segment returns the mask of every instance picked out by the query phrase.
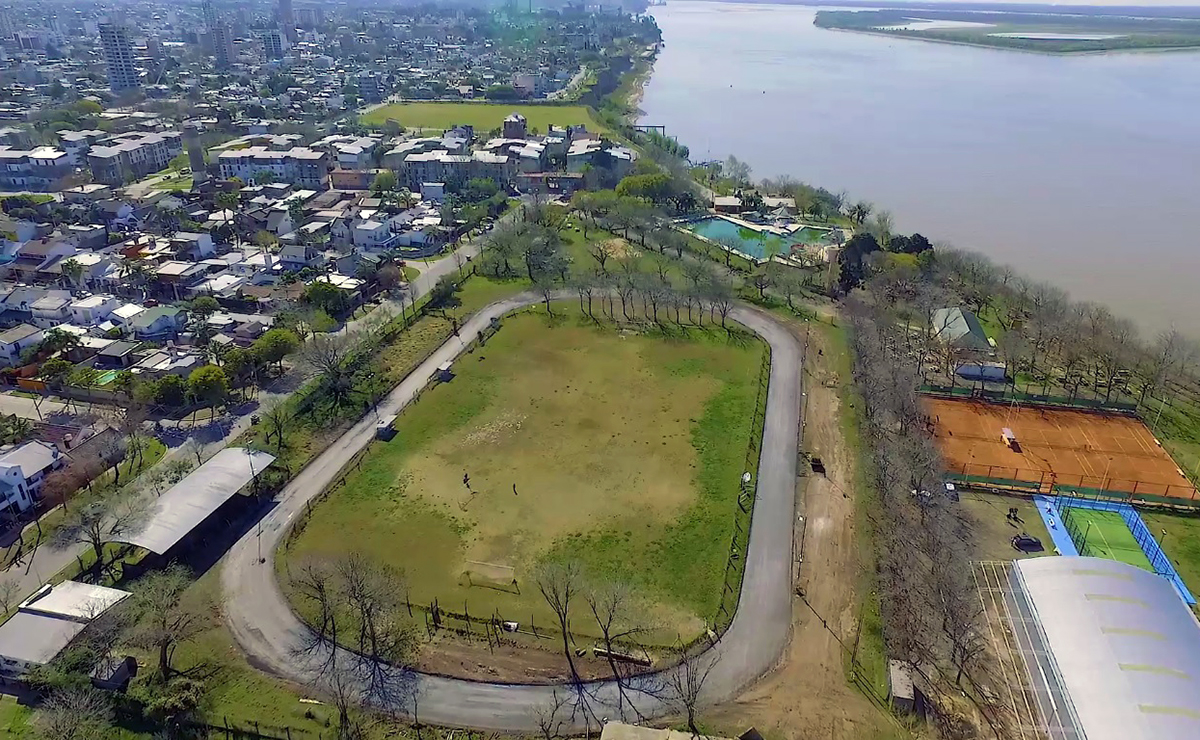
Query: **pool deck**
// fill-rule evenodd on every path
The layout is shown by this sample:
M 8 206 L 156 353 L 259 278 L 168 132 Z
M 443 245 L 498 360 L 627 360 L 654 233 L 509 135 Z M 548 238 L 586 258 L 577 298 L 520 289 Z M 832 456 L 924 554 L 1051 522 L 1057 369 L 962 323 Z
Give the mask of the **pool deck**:
M 752 255 L 737 249 L 731 249 L 704 235 L 687 228 L 688 225 L 711 219 L 721 219 L 737 226 L 783 239 L 789 238 L 793 235 L 806 229 L 829 232 L 833 232 L 833 227 L 824 227 L 796 222 L 790 231 L 766 224 L 757 224 L 726 214 L 711 212 L 702 217 L 678 219 L 673 223 L 675 228 L 718 248 L 729 251 L 757 265 L 767 262 L 766 258 Z M 789 257 L 780 254 L 772 258 L 776 261 L 797 266 L 801 266 Z

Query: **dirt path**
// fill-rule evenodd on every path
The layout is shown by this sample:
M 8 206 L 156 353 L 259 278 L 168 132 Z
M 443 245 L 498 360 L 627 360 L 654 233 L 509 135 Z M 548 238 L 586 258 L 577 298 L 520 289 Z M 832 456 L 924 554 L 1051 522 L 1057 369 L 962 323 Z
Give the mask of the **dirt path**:
M 732 703 L 718 707 L 709 716 L 725 732 L 739 732 L 752 725 L 768 737 L 794 739 L 866 740 L 893 736 L 899 729 L 847 681 L 845 655 L 840 641 L 853 643 L 856 615 L 855 585 L 861 581 L 855 535 L 853 488 L 853 460 L 840 426 L 841 402 L 836 387 L 827 387 L 824 382 L 837 376 L 827 336 L 813 330 L 807 352 L 804 450 L 821 457 L 827 476 L 814 475 L 798 479 L 799 511 L 804 514 L 799 590 L 805 596 L 793 599 L 792 638 L 781 666 Z M 797 321 L 796 332 L 804 342 L 805 326 Z

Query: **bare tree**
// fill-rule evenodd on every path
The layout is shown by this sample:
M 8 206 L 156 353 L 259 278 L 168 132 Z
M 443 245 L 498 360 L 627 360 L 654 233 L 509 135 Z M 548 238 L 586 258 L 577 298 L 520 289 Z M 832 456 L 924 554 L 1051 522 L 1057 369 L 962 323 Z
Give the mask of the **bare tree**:
M 203 464 L 204 460 L 205 445 L 198 439 L 194 436 L 190 436 L 181 447 L 181 452 L 190 459 L 194 459 L 197 467 Z
M 19 580 L 13 576 L 7 576 L 0 580 L 0 607 L 6 615 L 16 604 L 17 600 L 21 597 Z
M 566 720 L 562 715 L 567 702 L 565 696 L 554 690 L 550 702 L 534 707 L 534 717 L 539 729 L 539 735 L 545 740 L 552 740 L 562 736 Z
M 316 334 L 304 344 L 299 353 L 300 362 L 311 371 L 319 375 L 333 398 L 338 402 L 344 400 L 351 390 L 349 374 L 345 372 L 345 366 L 354 348 L 354 343 L 350 335 Z
M 286 399 L 281 399 L 275 403 L 261 415 L 267 426 L 266 441 L 269 445 L 273 434 L 276 439 L 276 448 L 278 453 L 282 452 L 286 436 L 296 418 L 295 412 Z
M 573 682 L 577 684 L 580 680 L 570 643 L 570 612 L 571 606 L 581 587 L 581 569 L 576 561 L 551 562 L 542 566 L 535 575 L 535 580 L 544 599 L 558 620 L 562 637 L 562 647 L 567 660 Z
M 96 559 L 96 567 L 104 568 L 104 556 L 103 547 L 106 542 L 130 533 L 142 525 L 148 512 L 148 503 L 143 499 L 123 489 L 113 492 L 101 499 L 67 512 L 65 520 L 52 536 L 51 541 L 55 546 L 62 547 L 74 544 L 85 544 L 91 546 Z
M 74 687 L 54 690 L 42 703 L 35 715 L 33 724 L 38 737 L 48 740 L 105 740 L 113 731 L 114 710 L 109 695 L 92 687 Z
M 584 598 L 601 634 L 607 660 L 618 689 L 618 712 L 623 716 L 626 702 L 635 709 L 633 702 L 628 699 L 625 678 L 628 672 L 622 671 L 617 655 L 631 649 L 640 650 L 636 640 L 647 631 L 646 617 L 631 588 L 625 583 L 606 583 L 593 586 L 584 592 Z
M 727 319 L 734 306 L 734 297 L 731 283 L 727 280 L 715 277 L 708 286 L 708 299 L 712 308 L 720 317 L 722 327 L 727 328 Z
M 207 627 L 207 616 L 201 608 L 185 601 L 185 593 L 191 584 L 191 579 L 187 570 L 180 565 L 173 565 L 163 571 L 153 572 L 141 578 L 136 585 L 132 602 L 133 608 L 138 618 L 138 624 L 134 631 L 134 642 L 157 651 L 159 678 L 165 683 L 171 676 L 174 651 L 179 644 L 192 639 Z
M 665 699 L 672 708 L 684 716 L 694 737 L 700 737 L 700 732 L 697 726 L 698 711 L 701 706 L 702 692 L 710 674 L 717 661 L 716 649 L 690 654 L 681 651 L 681 659 L 678 665 L 667 672 L 664 678 Z

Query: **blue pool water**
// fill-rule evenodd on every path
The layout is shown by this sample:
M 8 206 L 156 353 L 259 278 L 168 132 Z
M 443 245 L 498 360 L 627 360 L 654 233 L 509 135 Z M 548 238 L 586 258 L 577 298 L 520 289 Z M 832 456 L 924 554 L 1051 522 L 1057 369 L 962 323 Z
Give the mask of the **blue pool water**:
M 788 244 L 777 236 L 760 233 L 719 217 L 712 217 L 695 222 L 686 226 L 689 231 L 718 243 L 728 240 L 733 240 L 740 244 L 738 251 L 761 260 L 766 257 L 768 245 L 775 245 L 777 253 L 786 253 Z
M 826 234 L 824 230 L 805 227 L 786 238 L 756 231 L 720 217 L 710 217 L 688 224 L 685 228 L 694 233 L 719 243 L 731 239 L 740 244 L 738 251 L 759 259 L 766 258 L 768 245 L 773 247 L 776 253 L 786 256 L 790 253 L 792 245 L 815 243 L 821 242 Z

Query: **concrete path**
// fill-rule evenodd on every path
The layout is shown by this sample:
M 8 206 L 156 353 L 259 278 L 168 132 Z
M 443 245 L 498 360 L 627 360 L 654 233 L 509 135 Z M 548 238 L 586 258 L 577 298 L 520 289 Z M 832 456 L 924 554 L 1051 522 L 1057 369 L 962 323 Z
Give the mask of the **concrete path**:
M 704 690 L 705 701 L 729 700 L 776 665 L 789 638 L 792 590 L 793 532 L 800 417 L 802 349 L 789 330 L 767 314 L 740 305 L 730 316 L 763 337 L 771 345 L 772 361 L 758 483 L 745 575 L 737 614 L 731 627 L 705 659 L 715 661 Z M 275 576 L 274 553 L 309 501 L 334 482 L 343 466 L 373 438 L 377 418 L 369 414 L 315 459 L 278 495 L 273 510 L 228 553 L 221 575 L 226 623 L 254 666 L 272 674 L 304 685 L 324 686 L 319 668 L 330 656 L 330 646 L 313 647 L 312 633 L 294 615 Z M 538 731 L 537 712 L 545 711 L 558 696 L 572 699 L 560 718 L 564 730 L 598 726 L 602 719 L 646 717 L 670 712 L 661 691 L 666 673 L 629 681 L 636 710 L 619 702 L 617 685 L 607 680 L 578 687 L 505 685 L 426 675 L 385 669 L 387 692 L 370 692 L 367 700 L 390 709 L 436 724 L 509 732 Z M 414 399 L 442 364 L 453 361 L 494 318 L 539 301 L 541 297 L 524 294 L 491 304 L 471 317 L 459 331 L 380 402 L 379 415 L 396 414 Z M 349 665 L 351 657 L 339 649 L 339 661 Z

